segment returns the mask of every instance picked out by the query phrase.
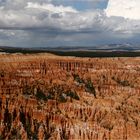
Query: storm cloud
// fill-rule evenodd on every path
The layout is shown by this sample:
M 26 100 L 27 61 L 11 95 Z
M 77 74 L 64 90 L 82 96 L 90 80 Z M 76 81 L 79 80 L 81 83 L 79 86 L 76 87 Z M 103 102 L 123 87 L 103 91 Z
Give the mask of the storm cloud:
M 140 20 L 130 19 L 123 16 L 114 16 L 108 15 L 105 9 L 95 9 L 97 8 L 82 10 L 77 10 L 74 6 L 70 5 L 65 7 L 64 4 L 56 4 L 51 0 L 25 0 L 21 1 L 17 0 L 7 0 L 5 1 L 1 0 L 0 3 L 0 44 L 3 45 L 26 46 L 34 47 L 47 46 L 59 46 L 63 45 L 67 46 L 74 45 L 89 45 L 109 43 L 128 41 L 133 42 L 133 38 L 138 38 L 140 34 Z M 94 3 L 99 1 L 95 0 L 89 1 Z M 139 41 L 134 39 L 134 43 Z M 79 0 L 79 3 L 83 0 Z M 100 1 L 106 1 L 104 0 L 100 0 Z

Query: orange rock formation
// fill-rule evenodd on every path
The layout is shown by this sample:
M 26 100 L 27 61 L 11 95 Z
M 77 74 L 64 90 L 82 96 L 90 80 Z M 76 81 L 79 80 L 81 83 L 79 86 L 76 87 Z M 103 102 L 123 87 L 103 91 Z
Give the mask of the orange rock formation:
M 58 140 L 107 140 L 140 140 L 140 58 L 84 58 L 64 57 L 60 57 L 48 54 L 28 55 L 22 55 L 18 54 L 12 55 L 8 54 L 8 55 L 0 55 L 0 139 L 36 139 L 43 140 L 41 139 Z

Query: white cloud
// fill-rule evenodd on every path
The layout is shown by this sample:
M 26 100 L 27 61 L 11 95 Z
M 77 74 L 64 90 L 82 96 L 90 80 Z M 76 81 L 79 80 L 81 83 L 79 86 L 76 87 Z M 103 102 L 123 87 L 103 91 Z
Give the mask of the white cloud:
M 109 0 L 107 9 L 106 10 L 107 16 L 120 16 L 126 18 L 139 20 L 140 18 L 140 0 Z
M 42 28 L 50 30 L 50 29 L 54 28 L 54 29 L 70 31 L 76 31 L 85 30 L 93 27 L 93 30 L 99 30 L 98 28 L 101 23 L 100 23 L 103 15 L 102 11 L 94 10 L 96 11 L 89 11 L 81 12 L 69 6 L 65 7 L 61 5 L 59 6 L 55 6 L 52 4 L 48 3 L 44 3 L 40 4 L 41 3 L 26 2 L 26 4 L 24 3 L 21 9 L 13 8 L 15 6 L 9 5 L 12 6 L 7 9 L 6 5 L 5 7 L 0 9 L 0 27 L 1 29 L 5 28 L 11 29 L 9 28 L 16 29 L 25 29 L 30 28 L 34 29 L 38 28 Z
M 42 4 L 30 2 L 28 2 L 27 5 L 26 9 L 27 8 L 33 8 L 41 10 L 46 10 L 53 13 L 63 13 L 68 12 L 77 13 L 77 10 L 76 10 L 69 6 L 70 7 L 66 6 L 68 7 L 61 6 L 63 5 L 57 6 L 52 5 L 54 4 Z
M 10 6 L 11 0 L 7 0 L 7 3 L 3 4 L 3 5 L 0 10 L 0 28 L 3 29 L 34 29 L 55 30 L 59 31 L 60 30 L 64 32 L 65 31 L 79 32 L 82 31 L 88 32 L 89 31 L 96 32 L 109 31 L 127 33 L 134 33 L 140 31 L 140 22 L 138 21 L 126 20 L 122 18 L 112 17 L 106 17 L 106 15 L 103 10 L 80 11 L 79 11 L 69 6 L 61 6 L 63 5 L 56 6 L 50 3 L 51 2 L 47 0 L 41 0 L 38 2 L 35 1 L 37 0 L 33 0 L 33 2 L 29 2 L 28 0 L 21 1 L 23 2 L 17 0 L 13 0 L 11 5 Z M 110 2 L 106 10 L 107 12 L 110 7 Z M 111 6 L 112 8 L 115 3 L 112 3 Z
M 44 42 L 44 44 L 48 42 L 54 41 L 58 42 L 62 40 L 67 42 L 68 40 L 76 42 L 76 39 L 79 40 L 84 38 L 90 42 L 91 40 L 100 41 L 100 37 L 102 40 L 108 38 L 109 42 L 112 38 L 116 39 L 129 38 L 140 34 L 140 20 L 125 19 L 123 15 L 116 15 L 110 10 L 114 8 L 116 3 L 109 4 L 105 12 L 102 10 L 96 10 L 98 9 L 87 11 L 79 11 L 74 8 L 69 6 L 55 5 L 51 3 L 51 0 L 21 0 L 23 1 L 16 0 L 10 1 L 12 0 L 7 0 L 1 4 L 0 11 L 0 37 L 10 38 L 14 40 L 18 39 L 19 41 L 29 43 L 29 45 L 33 39 L 36 43 L 40 42 Z M 118 4 L 118 9 L 122 5 L 121 1 L 119 6 Z M 0 42 L 2 42 L 1 40 L 0 38 Z M 117 11 L 117 5 L 116 9 Z M 118 1 L 120 0 L 115 0 Z M 133 1 L 135 0 L 130 0 Z M 107 12 L 107 17 L 106 15 Z

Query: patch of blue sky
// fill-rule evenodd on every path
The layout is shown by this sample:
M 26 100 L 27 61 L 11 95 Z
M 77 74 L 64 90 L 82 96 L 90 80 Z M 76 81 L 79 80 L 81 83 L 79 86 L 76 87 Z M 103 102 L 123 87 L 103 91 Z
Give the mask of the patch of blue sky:
M 51 2 L 56 5 L 70 6 L 80 11 L 82 11 L 94 9 L 105 9 L 107 6 L 108 0 L 64 0 L 58 1 L 60 0 L 55 0 Z

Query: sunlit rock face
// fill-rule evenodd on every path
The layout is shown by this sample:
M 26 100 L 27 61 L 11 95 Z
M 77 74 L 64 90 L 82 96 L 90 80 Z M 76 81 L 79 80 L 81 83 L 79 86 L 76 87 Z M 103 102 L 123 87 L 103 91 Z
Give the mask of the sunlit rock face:
M 12 55 L 8 54 L 2 54 L 0 57 L 0 140 L 140 140 L 140 77 L 140 57 L 126 58 L 89 58 L 67 57 L 62 57 L 49 54 L 25 54 L 27 55 L 17 54 Z
M 118 16 L 122 17 L 136 20 L 140 20 L 140 7 L 139 9 L 140 5 L 140 0 L 109 0 L 107 8 L 105 11 L 106 11 L 107 16 Z

